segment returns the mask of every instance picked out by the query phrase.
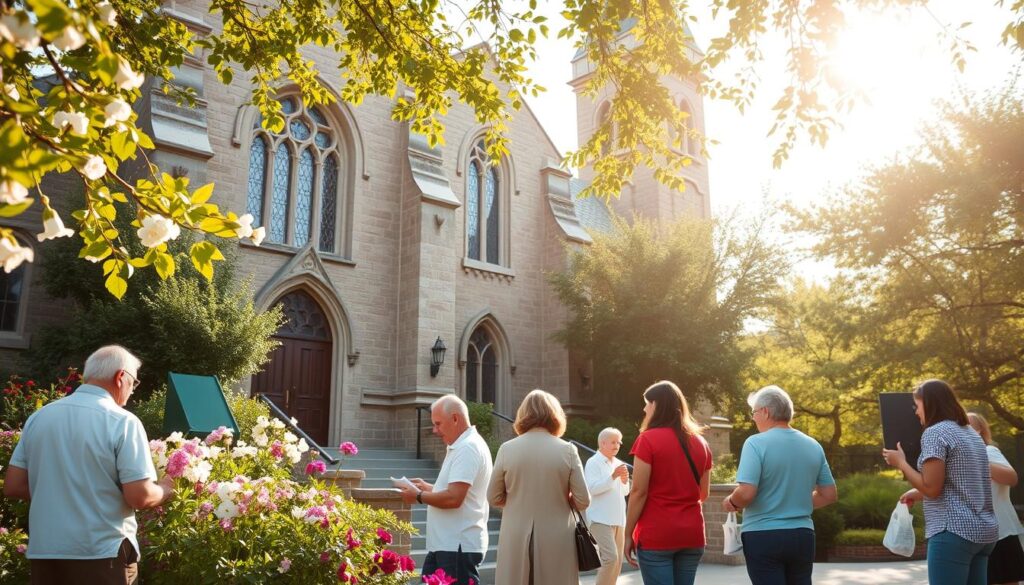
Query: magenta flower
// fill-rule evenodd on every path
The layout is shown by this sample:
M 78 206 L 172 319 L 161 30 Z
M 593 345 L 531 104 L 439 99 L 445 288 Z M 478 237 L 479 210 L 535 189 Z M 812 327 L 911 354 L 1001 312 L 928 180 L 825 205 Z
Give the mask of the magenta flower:
M 25 554 L 27 547 L 25 544 L 18 544 L 16 547 L 16 551 L 20 554 Z
M 324 473 L 326 470 L 326 465 L 324 461 L 316 459 L 309 462 L 306 467 L 305 472 L 307 475 L 320 474 Z
M 280 459 L 284 457 L 284 451 L 283 444 L 279 441 L 275 440 L 271 446 L 270 451 L 271 455 L 277 459 Z
M 400 566 L 400 562 L 399 555 L 390 549 L 384 549 L 374 555 L 374 561 L 375 565 L 379 566 L 381 570 L 384 574 L 391 574 L 397 571 Z
M 415 569 L 415 561 L 409 556 L 401 556 L 399 560 L 401 570 L 404 572 L 413 572 Z
M 226 532 L 230 532 L 234 529 L 232 520 L 229 518 L 223 518 L 219 523 L 220 527 Z
M 319 558 L 321 563 L 328 563 L 330 560 L 330 553 L 326 551 L 325 551 L 321 553 Z
M 392 535 L 388 531 L 383 528 L 378 527 L 376 531 L 378 540 L 383 544 L 388 545 L 392 543 L 393 539 Z
M 361 545 L 361 541 L 354 537 L 353 529 L 349 528 L 346 534 L 347 550 L 353 550 L 357 548 Z
M 346 561 L 342 561 L 339 566 L 337 573 L 337 577 L 340 582 L 349 583 L 354 581 L 355 577 L 348 573 L 348 565 Z
M 342 443 L 339 448 L 343 455 L 353 456 L 358 453 L 358 449 L 356 445 L 351 442 L 347 441 Z
M 427 585 L 450 585 L 456 582 L 456 579 L 447 575 L 443 569 L 439 569 L 431 575 L 424 575 L 422 578 L 423 583 Z
M 166 473 L 173 478 L 181 477 L 190 460 L 189 454 L 180 449 L 173 452 L 169 458 L 166 469 Z

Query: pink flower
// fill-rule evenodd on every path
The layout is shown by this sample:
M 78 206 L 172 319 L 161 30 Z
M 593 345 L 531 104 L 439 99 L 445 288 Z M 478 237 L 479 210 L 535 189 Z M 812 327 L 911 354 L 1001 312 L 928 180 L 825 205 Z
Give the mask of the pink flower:
M 281 560 L 279 565 L 278 572 L 282 574 L 287 572 L 290 568 L 291 564 L 291 560 L 286 557 Z
M 374 555 L 374 563 L 378 566 L 384 574 L 391 574 L 397 571 L 400 566 L 400 562 L 399 555 L 390 549 L 385 549 Z
M 280 459 L 284 457 L 284 449 L 282 443 L 279 441 L 275 440 L 271 446 L 270 451 L 271 455 L 277 459 Z
M 378 527 L 376 531 L 378 539 L 382 544 L 387 545 L 392 543 L 393 539 L 392 535 L 388 531 L 383 528 Z
M 196 457 L 200 457 L 201 453 L 198 446 L 198 440 L 194 439 L 193 440 L 186 442 L 181 445 L 181 449 L 190 455 Z
M 311 460 L 307 465 L 305 471 L 306 475 L 321 474 L 326 471 L 326 466 L 324 461 L 320 460 Z
M 27 547 L 25 544 L 18 544 L 16 547 L 16 551 L 20 554 L 25 554 Z
M 403 572 L 413 572 L 415 569 L 415 561 L 411 557 L 407 556 L 401 556 L 399 560 L 400 567 Z
M 361 546 L 361 541 L 354 537 L 353 529 L 349 528 L 346 535 L 347 550 L 353 550 Z
M 212 445 L 216 443 L 222 439 L 227 429 L 223 426 L 220 426 L 209 434 L 204 441 L 208 445 Z
M 443 569 L 439 569 L 429 576 L 425 575 L 422 579 L 424 583 L 428 585 L 450 585 L 456 582 L 456 579 L 447 575 Z
M 345 455 L 352 456 L 356 455 L 358 453 L 358 449 L 356 445 L 351 442 L 347 441 L 342 443 L 339 447 L 340 451 Z
M 166 473 L 173 478 L 177 478 L 182 476 L 185 468 L 187 467 L 190 461 L 190 455 L 183 450 L 180 449 L 173 452 L 169 458 L 167 464 Z
M 214 509 L 213 504 L 209 502 L 205 502 L 199 507 L 199 511 L 203 516 L 210 514 Z
M 226 532 L 230 532 L 234 529 L 232 520 L 229 518 L 225 518 L 220 520 L 219 524 L 222 529 Z
M 348 573 L 348 565 L 346 561 L 342 561 L 339 566 L 337 573 L 338 581 L 346 583 L 354 582 L 354 577 Z
M 330 560 L 330 553 L 326 551 L 325 551 L 320 554 L 320 555 L 319 559 L 321 563 L 328 563 Z

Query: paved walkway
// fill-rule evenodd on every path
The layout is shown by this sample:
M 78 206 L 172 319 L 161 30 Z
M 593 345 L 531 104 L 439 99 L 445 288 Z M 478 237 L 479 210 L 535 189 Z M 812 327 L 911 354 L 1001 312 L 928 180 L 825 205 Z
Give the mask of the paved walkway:
M 815 563 L 813 578 L 814 585 L 880 585 L 899 584 L 928 585 L 926 561 L 905 561 L 903 562 L 868 563 Z M 740 585 L 749 582 L 744 566 L 701 565 L 697 572 L 696 585 Z M 643 585 L 639 572 L 634 571 L 620 576 L 616 585 Z M 589 576 L 581 579 L 581 585 L 591 585 L 595 583 L 596 576 Z

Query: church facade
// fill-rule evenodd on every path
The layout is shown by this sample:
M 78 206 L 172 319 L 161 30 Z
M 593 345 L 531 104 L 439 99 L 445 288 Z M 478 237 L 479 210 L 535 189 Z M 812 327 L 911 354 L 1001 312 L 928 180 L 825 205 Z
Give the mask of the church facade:
M 340 102 L 327 106 L 305 105 L 293 86 L 283 85 L 277 95 L 287 116 L 286 130 L 275 134 L 261 128 L 258 110 L 246 104 L 249 89 L 241 80 L 224 87 L 199 54 L 177 71 L 177 82 L 194 89 L 199 98 L 195 109 L 179 106 L 154 88 L 137 107 L 158 148 L 150 157 L 166 171 L 188 175 L 193 185 L 215 182 L 215 197 L 221 208 L 252 214 L 268 233 L 261 247 L 240 243 L 238 277 L 252 280 L 258 308 L 282 305 L 288 321 L 275 336 L 281 344 L 264 371 L 243 383 L 244 392 L 266 392 L 316 440 L 332 446 L 349 439 L 367 447 L 411 447 L 416 441 L 416 409 L 451 391 L 468 400 L 494 403 L 495 410 L 512 416 L 522 397 L 535 387 L 557 394 L 569 412 L 586 413 L 591 385 L 588 364 L 551 338 L 567 317 L 545 276 L 566 266 L 567 250 L 590 243 L 593 229 L 610 229 L 609 210 L 601 200 L 574 197 L 590 175 L 585 168 L 576 179 L 560 166 L 562 156 L 528 106 L 509 123 L 510 153 L 497 167 L 489 164 L 482 147 L 483 132 L 469 107 L 456 104 L 445 118 L 446 144 L 432 149 L 405 124 L 390 120 L 391 100 L 373 97 L 354 108 Z M 671 192 L 641 168 L 621 197 L 610 202 L 613 212 L 669 220 L 683 214 L 710 217 L 708 170 L 696 144 L 683 142 L 693 155 L 686 192 Z M 30 344 L 33 329 L 54 318 L 53 305 L 35 283 L 45 266 L 27 266 L 0 278 L 0 356 L 9 356 Z M 607 113 L 609 93 L 592 100 L 579 93 L 590 71 L 584 56 L 571 62 L 579 140 L 584 142 Z M 165 11 L 202 35 L 211 31 L 205 2 L 172 2 Z M 698 128 L 703 129 L 702 101 L 692 84 L 679 80 L 670 85 Z M 327 50 L 309 49 L 324 74 L 323 83 L 337 95 L 332 58 Z M 26 244 L 33 243 L 38 217 L 19 225 Z M 445 347 L 443 363 L 431 363 L 440 344 Z

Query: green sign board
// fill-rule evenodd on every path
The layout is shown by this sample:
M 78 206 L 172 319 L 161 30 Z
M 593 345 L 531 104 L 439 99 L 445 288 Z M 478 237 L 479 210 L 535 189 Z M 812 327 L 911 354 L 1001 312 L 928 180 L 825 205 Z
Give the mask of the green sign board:
M 170 434 L 176 431 L 183 433 L 187 437 L 198 437 L 203 438 L 211 432 L 221 426 L 231 429 L 237 438 L 239 434 L 239 428 L 227 403 L 218 379 L 214 376 L 206 376 L 169 372 L 168 377 L 168 389 L 165 402 L 164 433 Z

